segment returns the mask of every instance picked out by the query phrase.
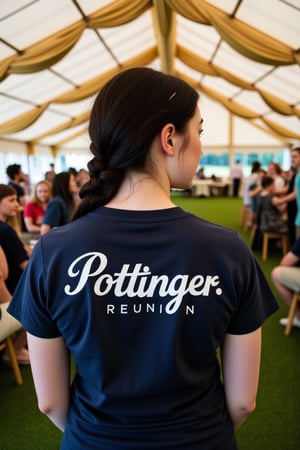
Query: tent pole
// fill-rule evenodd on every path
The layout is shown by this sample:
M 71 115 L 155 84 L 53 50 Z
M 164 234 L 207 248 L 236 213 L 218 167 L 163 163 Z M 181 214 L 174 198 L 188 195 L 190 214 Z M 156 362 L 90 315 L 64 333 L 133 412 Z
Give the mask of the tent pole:
M 234 120 L 233 115 L 230 111 L 229 116 L 229 140 L 228 144 L 229 162 L 229 172 L 232 167 L 234 162 L 233 159 L 233 138 L 234 124 Z

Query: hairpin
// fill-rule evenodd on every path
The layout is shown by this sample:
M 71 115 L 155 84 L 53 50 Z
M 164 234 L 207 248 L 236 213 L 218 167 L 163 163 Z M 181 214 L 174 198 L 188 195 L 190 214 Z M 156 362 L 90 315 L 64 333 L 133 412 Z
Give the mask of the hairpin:
M 172 93 L 168 100 L 169 101 L 176 95 L 176 91 Z

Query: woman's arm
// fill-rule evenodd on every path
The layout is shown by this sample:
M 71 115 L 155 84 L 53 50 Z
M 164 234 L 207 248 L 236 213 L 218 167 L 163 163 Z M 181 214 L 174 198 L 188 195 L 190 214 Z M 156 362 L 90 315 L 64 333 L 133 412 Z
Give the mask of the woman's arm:
M 6 256 L 1 246 L 0 247 L 0 268 L 3 276 L 5 280 L 7 279 L 8 275 L 8 266 Z
M 276 201 L 281 198 L 279 197 L 273 196 L 271 201 L 273 206 L 280 212 L 285 212 L 287 208 L 287 202 L 281 203 L 283 202 L 279 203 Z
M 40 234 L 43 235 L 47 233 L 49 230 L 50 232 L 51 226 L 47 224 L 42 224 L 40 228 Z
M 24 217 L 24 221 L 27 231 L 30 232 L 40 233 L 40 229 L 41 227 L 39 225 L 35 225 L 33 221 L 33 218 L 29 216 L 25 216 L 27 217 Z
M 260 193 L 262 189 L 261 185 L 259 185 L 253 188 L 248 190 L 248 194 L 250 198 L 252 198 L 256 196 Z
M 0 269 L 0 304 L 9 302 L 11 300 L 12 296 L 8 290 L 6 286 L 5 279 L 5 277 L 2 271 L 1 266 Z
M 12 296 L 11 295 L 7 288 L 5 281 L 7 279 L 8 275 L 8 267 L 6 257 L 4 252 L 1 246 L 0 247 L 0 303 L 5 303 L 10 301 Z
M 260 368 L 261 344 L 261 327 L 253 332 L 243 335 L 236 335 L 226 334 L 221 350 L 222 368 L 226 402 L 228 410 L 234 425 L 236 431 L 246 419 L 248 415 L 255 410 Z
M 296 266 L 299 260 L 299 257 L 292 252 L 290 250 L 288 253 L 284 255 L 280 262 L 280 265 L 283 266 Z
M 276 197 L 274 204 L 275 205 L 277 206 L 282 204 L 288 202 L 295 200 L 297 195 L 296 194 L 296 188 L 294 188 L 294 190 L 290 193 L 281 197 Z
M 70 358 L 68 350 L 62 337 L 50 339 L 39 338 L 27 333 L 28 344 L 30 357 L 31 367 L 40 411 L 46 415 L 61 431 L 64 431 L 69 407 L 70 397 Z

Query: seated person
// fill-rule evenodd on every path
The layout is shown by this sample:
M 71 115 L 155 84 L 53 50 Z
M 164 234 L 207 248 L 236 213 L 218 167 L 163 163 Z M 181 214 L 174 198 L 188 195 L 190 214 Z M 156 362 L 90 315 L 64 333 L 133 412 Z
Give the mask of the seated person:
M 257 216 L 256 223 L 260 231 L 273 231 L 277 232 L 284 233 L 288 232 L 288 225 L 286 220 L 284 219 L 283 214 L 286 210 L 286 205 L 281 205 L 275 206 L 274 201 L 276 197 L 274 194 L 275 186 L 273 178 L 267 175 L 263 175 L 261 182 L 262 189 L 257 198 Z
M 9 219 L 13 218 L 17 215 L 18 205 L 16 191 L 11 186 L 0 184 L 0 244 L 5 254 L 8 266 L 9 273 L 6 282 L 7 288 L 12 295 L 27 264 L 31 252 L 29 248 L 25 246 L 15 230 L 9 223 Z
M 7 308 L 12 297 L 11 293 L 8 290 L 5 281 L 8 275 L 8 267 L 5 255 L 2 248 L 0 246 L 0 342 L 8 337 L 13 335 L 13 343 L 19 364 L 29 364 L 29 356 L 28 351 L 25 347 L 27 342 L 26 333 L 21 324 L 12 316 L 7 312 Z M 5 362 L 10 360 L 6 350 L 2 353 L 2 358 Z
M 53 196 L 48 205 L 43 220 L 40 233 L 43 235 L 53 228 L 67 224 L 73 209 L 76 203 L 76 199 L 78 192 L 78 188 L 76 184 L 75 177 L 71 171 L 66 172 L 62 172 L 56 175 L 53 182 L 53 186 L 52 190 Z
M 204 169 L 202 166 L 196 173 L 196 177 L 199 179 L 206 179 L 206 177 L 204 173 Z
M 277 163 L 273 162 L 271 162 L 268 167 L 268 169 L 267 174 L 273 178 L 275 187 L 275 190 L 279 190 L 284 188 L 285 184 L 285 180 L 282 175 L 282 170 L 281 166 Z
M 300 260 L 300 238 L 298 238 L 290 250 L 282 259 L 279 266 L 277 266 L 272 270 L 271 277 L 274 284 L 281 297 L 287 305 L 291 305 L 292 298 L 294 292 L 300 292 L 300 268 L 299 264 Z M 298 302 L 295 315 L 293 321 L 293 327 L 300 327 L 300 302 Z M 286 326 L 288 319 L 283 317 L 280 321 L 281 326 Z
M 36 184 L 33 197 L 31 201 L 27 202 L 24 208 L 24 220 L 27 232 L 30 232 L 40 234 L 41 227 L 47 206 L 52 196 L 52 187 L 50 183 L 46 180 L 42 180 Z

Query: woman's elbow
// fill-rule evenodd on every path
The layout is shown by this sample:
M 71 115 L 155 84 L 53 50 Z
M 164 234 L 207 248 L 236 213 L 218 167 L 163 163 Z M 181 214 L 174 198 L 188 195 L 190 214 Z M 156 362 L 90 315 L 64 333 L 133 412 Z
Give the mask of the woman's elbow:
M 256 407 L 256 400 L 251 400 L 253 401 L 245 402 L 245 404 L 241 406 L 241 410 L 245 413 L 244 414 L 248 416 L 249 415 L 255 411 Z
M 53 405 L 50 404 L 52 403 L 43 402 L 39 401 L 38 404 L 39 411 L 43 414 L 47 416 L 49 416 L 51 413 L 53 409 Z
M 231 417 L 234 427 L 235 431 L 236 430 L 241 426 L 251 413 L 253 413 L 256 407 L 256 402 L 254 401 L 250 401 L 248 402 L 241 403 L 239 404 L 234 406 L 232 405 L 228 405 L 229 414 Z
M 35 232 L 39 231 L 39 228 L 38 228 L 34 225 L 30 225 L 26 226 L 28 232 L 33 233 L 37 233 Z

